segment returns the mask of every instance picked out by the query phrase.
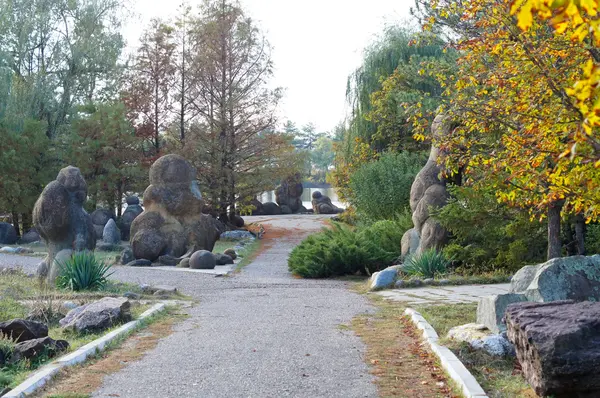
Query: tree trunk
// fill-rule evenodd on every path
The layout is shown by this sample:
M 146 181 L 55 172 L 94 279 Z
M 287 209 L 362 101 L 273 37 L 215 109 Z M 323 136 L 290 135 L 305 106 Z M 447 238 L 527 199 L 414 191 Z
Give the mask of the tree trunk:
M 561 228 L 561 210 L 564 203 L 563 201 L 555 201 L 549 205 L 548 212 L 548 244 L 547 259 L 549 260 L 553 258 L 561 257 L 562 251 L 562 245 L 560 232 Z
M 22 229 L 23 233 L 27 232 L 32 226 L 32 209 L 30 212 L 24 213 L 21 214 L 22 225 Z
M 19 213 L 13 211 L 11 214 L 12 218 L 12 223 L 16 231 L 17 236 L 21 236 L 19 224 Z
M 585 219 L 581 213 L 576 215 L 575 224 L 575 233 L 577 252 L 580 255 L 585 255 L 585 229 L 586 225 L 585 224 Z
M 120 182 L 117 187 L 117 217 L 120 218 L 121 218 L 122 214 L 122 208 L 123 188 L 123 184 L 124 183 Z

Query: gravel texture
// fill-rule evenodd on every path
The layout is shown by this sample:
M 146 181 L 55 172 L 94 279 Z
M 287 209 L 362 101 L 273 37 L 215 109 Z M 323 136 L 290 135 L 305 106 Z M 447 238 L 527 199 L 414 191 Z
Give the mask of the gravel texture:
M 338 325 L 348 323 L 356 314 L 374 311 L 363 297 L 348 290 L 349 284 L 343 281 L 294 279 L 287 271 L 287 257 L 292 248 L 307 235 L 322 228 L 325 216 L 292 216 L 245 217 L 246 222 L 260 221 L 266 225 L 268 248 L 239 274 L 227 277 L 117 266 L 113 277 L 121 281 L 175 286 L 181 291 L 194 297 L 200 303 L 186 310 L 190 317 L 177 325 L 174 332 L 140 360 L 105 378 L 103 385 L 93 397 L 228 397 L 377 397 L 376 387 L 363 359 L 365 348 L 358 337 Z M 15 263 L 15 257 L 23 268 L 34 270 L 39 258 L 30 261 L 28 257 L 0 255 L 0 266 Z M 288 230 L 284 237 L 269 241 L 269 228 Z

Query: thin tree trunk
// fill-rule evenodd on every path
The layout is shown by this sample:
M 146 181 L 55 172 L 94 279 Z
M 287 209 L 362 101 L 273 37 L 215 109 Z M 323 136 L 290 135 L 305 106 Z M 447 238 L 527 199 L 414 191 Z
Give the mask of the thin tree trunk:
M 19 213 L 13 211 L 11 215 L 12 215 L 12 223 L 16 231 L 17 236 L 21 236 L 19 224 Z
M 22 226 L 22 232 L 24 233 L 31 229 L 32 225 L 32 209 L 30 212 L 24 213 L 21 214 Z
M 553 258 L 561 257 L 562 251 L 562 245 L 560 233 L 561 227 L 561 210 L 564 202 L 560 201 L 556 201 L 549 205 L 548 214 L 548 244 L 547 259 L 549 260 Z
M 117 217 L 120 218 L 121 218 L 122 214 L 122 206 L 123 188 L 123 184 L 124 183 L 120 182 L 117 187 Z
M 582 214 L 577 214 L 575 221 L 575 232 L 577 251 L 578 255 L 585 255 L 585 220 Z

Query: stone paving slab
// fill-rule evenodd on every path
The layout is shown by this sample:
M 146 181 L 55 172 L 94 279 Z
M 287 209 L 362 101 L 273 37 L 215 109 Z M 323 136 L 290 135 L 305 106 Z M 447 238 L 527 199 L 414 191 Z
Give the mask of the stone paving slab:
M 409 304 L 444 304 L 467 303 L 477 303 L 481 297 L 491 295 L 508 293 L 510 283 L 504 283 L 502 284 L 474 285 L 446 286 L 442 286 L 385 290 L 376 293 L 389 300 L 405 302 Z

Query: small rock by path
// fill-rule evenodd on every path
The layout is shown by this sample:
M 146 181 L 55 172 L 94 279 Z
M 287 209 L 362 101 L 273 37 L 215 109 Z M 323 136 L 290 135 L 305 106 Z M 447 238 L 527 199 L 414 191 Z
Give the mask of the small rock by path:
M 481 297 L 491 295 L 508 293 L 510 283 L 502 284 L 472 285 L 448 286 L 442 286 L 385 290 L 376 293 L 387 299 L 391 300 L 404 302 L 408 304 L 447 304 L 470 303 L 477 303 Z

